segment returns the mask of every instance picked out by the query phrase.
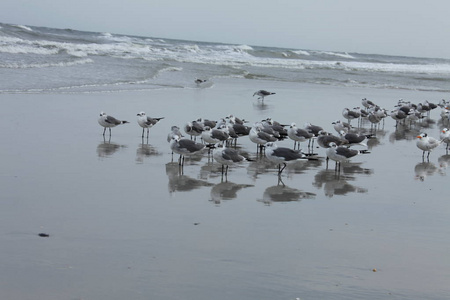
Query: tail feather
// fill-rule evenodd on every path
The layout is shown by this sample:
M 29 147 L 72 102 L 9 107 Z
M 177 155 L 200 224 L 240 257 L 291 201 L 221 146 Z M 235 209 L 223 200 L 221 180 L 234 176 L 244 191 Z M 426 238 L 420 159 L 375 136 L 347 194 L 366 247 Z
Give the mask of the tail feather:
M 128 121 L 121 121 L 121 125 L 122 124 L 130 123 Z

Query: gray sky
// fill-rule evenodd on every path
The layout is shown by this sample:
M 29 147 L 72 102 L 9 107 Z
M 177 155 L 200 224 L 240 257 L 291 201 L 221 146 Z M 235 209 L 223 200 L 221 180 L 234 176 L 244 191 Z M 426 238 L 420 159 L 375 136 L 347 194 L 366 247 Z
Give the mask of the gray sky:
M 450 29 L 450 1 L 438 0 L 427 1 L 409 0 L 379 0 L 375 1 L 353 0 L 284 0 L 272 1 L 250 0 L 228 0 L 224 1 L 198 0 L 35 0 L 3 0 L 0 12 L 0 22 L 25 25 L 30 25 L 146 36 L 216 42 L 315 50 L 340 51 L 415 56 L 450 58 L 450 37 L 448 33 Z

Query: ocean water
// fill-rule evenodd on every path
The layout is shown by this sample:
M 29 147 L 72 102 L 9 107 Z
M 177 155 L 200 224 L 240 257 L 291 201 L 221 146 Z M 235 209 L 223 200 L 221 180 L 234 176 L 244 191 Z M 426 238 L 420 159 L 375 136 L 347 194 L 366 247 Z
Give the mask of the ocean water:
M 165 88 L 195 88 L 195 78 L 207 79 L 214 84 L 214 78 L 225 78 L 232 77 L 249 79 L 306 83 L 325 85 L 445 92 L 450 91 L 450 59 L 389 56 L 384 55 L 267 47 L 200 42 L 150 37 L 120 35 L 112 33 L 79 31 L 70 29 L 60 29 L 0 23 L 0 93 L 52 93 L 103 92 L 125 90 L 139 90 Z

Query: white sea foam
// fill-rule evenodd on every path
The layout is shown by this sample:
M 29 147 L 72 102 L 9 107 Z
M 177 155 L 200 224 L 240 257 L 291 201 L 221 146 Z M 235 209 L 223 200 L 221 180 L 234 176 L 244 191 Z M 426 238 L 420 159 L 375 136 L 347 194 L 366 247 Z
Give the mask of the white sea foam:
M 23 29 L 27 31 L 33 31 L 30 27 L 23 25 L 12 25 L 15 27 Z
M 357 71 L 380 72 L 418 73 L 435 74 L 450 74 L 450 64 L 415 64 L 379 63 L 356 61 L 355 57 L 347 53 L 323 52 L 314 52 L 319 54 L 353 59 L 353 61 L 339 61 L 296 59 L 257 57 L 249 53 L 253 48 L 246 45 L 201 45 L 185 43 L 181 44 L 170 44 L 166 46 L 156 45 L 149 41 L 145 45 L 142 39 L 136 44 L 132 38 L 119 36 L 115 37 L 106 32 L 103 36 L 117 41 L 110 43 L 67 43 L 44 40 L 26 40 L 14 37 L 0 36 L 0 53 L 54 55 L 64 52 L 74 57 L 83 58 L 97 55 L 131 59 L 136 58 L 144 59 L 148 61 L 165 60 L 173 60 L 181 62 L 218 65 L 237 67 L 248 66 L 270 68 L 311 69 L 337 69 Z M 309 52 L 301 50 L 296 50 L 292 53 L 309 56 Z
M 0 68 L 24 69 L 27 68 L 37 68 L 58 67 L 65 67 L 93 63 L 93 59 L 80 59 L 82 60 L 67 61 L 63 62 L 45 63 L 33 63 L 29 64 L 16 62 L 15 63 L 9 62 L 8 63 L 0 62 Z
M 95 82 L 114 82 L 135 83 L 142 79 L 144 84 L 152 84 L 156 81 L 182 86 L 188 76 L 195 76 L 201 69 L 210 77 L 230 77 L 271 78 L 275 80 L 288 80 L 307 82 L 314 82 L 318 80 L 319 84 L 383 86 L 387 73 L 390 81 L 386 88 L 420 86 L 427 88 L 441 87 L 446 90 L 445 83 L 450 77 L 450 61 L 415 58 L 393 57 L 379 55 L 351 54 L 344 52 L 285 49 L 265 47 L 170 40 L 155 38 L 118 35 L 111 33 L 90 33 L 75 31 L 63 31 L 59 35 L 56 28 L 46 33 L 44 28 L 40 28 L 31 35 L 25 32 L 34 28 L 25 26 L 24 30 L 11 29 L 11 25 L 4 25 L 0 37 L 0 68 L 5 69 L 1 76 L 8 76 L 9 69 L 17 69 L 59 67 L 58 73 L 63 74 L 74 70 L 65 67 L 87 64 L 82 70 Z M 66 83 L 62 77 L 58 84 L 70 86 L 87 83 L 91 81 L 68 76 Z M 100 66 L 103 72 L 95 72 L 96 68 L 88 67 L 94 62 Z M 40 86 L 39 76 L 33 76 L 30 82 L 36 79 L 32 86 Z M 430 79 L 425 82 L 414 82 L 418 76 Z M 366 73 L 371 73 L 371 81 L 367 82 Z M 57 83 L 42 82 L 42 85 L 52 85 Z M 8 90 L 8 83 L 0 88 Z M 307 72 L 294 72 L 298 70 L 307 70 Z M 363 79 L 357 78 L 360 74 L 364 75 Z M 26 74 L 27 70 L 17 72 Z
M 308 51 L 300 50 L 294 50 L 296 51 L 291 51 L 294 53 L 298 55 L 310 56 L 310 53 Z
M 351 59 L 355 59 L 355 57 L 351 55 L 346 52 L 344 53 L 333 52 L 321 51 L 319 51 L 315 52 L 323 55 L 334 56 L 345 58 Z

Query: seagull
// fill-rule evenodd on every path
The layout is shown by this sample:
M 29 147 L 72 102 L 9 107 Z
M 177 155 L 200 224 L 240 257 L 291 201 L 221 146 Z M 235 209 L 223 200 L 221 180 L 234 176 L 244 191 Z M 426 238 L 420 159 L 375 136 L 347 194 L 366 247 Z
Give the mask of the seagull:
M 306 130 L 314 135 L 314 137 L 318 137 L 320 133 L 323 129 L 321 126 L 310 124 L 312 123 L 307 122 L 303 125 Z M 313 138 L 309 140 L 308 147 L 312 149 L 314 145 L 314 140 Z
M 330 143 L 330 148 L 327 148 L 326 152 L 327 158 L 334 160 L 336 163 L 336 169 L 340 171 L 340 166 L 341 162 L 343 162 L 347 161 L 351 158 L 361 153 L 370 153 L 364 150 L 360 151 L 342 146 L 337 146 L 337 144 L 333 142 Z
M 194 141 L 187 139 L 182 139 L 178 136 L 175 135 L 172 139 L 170 143 L 170 147 L 172 151 L 178 154 L 180 154 L 179 161 L 179 165 L 184 165 L 184 157 L 194 155 L 201 152 L 206 146 L 203 144 L 194 142 Z
M 342 131 L 349 132 L 352 128 L 352 127 L 349 123 L 345 122 L 341 122 L 340 120 L 335 120 L 337 121 L 332 122 L 332 124 L 335 130 L 339 133 Z
M 241 119 L 237 117 L 234 116 L 234 115 L 230 115 L 225 118 L 228 119 L 232 122 L 234 123 L 232 124 L 238 124 L 242 125 L 247 122 L 245 119 Z
M 377 126 L 377 125 L 381 120 L 380 116 L 379 118 L 378 116 L 375 112 L 371 112 L 370 114 L 369 112 L 368 119 L 371 124 L 371 129 Z
M 360 145 L 366 147 L 368 146 L 363 142 L 371 135 L 361 135 L 354 133 L 345 133 L 345 131 L 341 131 L 340 133 L 341 137 L 347 141 L 348 143 L 345 145 L 349 147 L 355 145 Z
M 208 127 L 212 128 L 216 127 L 217 123 L 217 121 L 209 120 L 210 119 L 199 118 L 198 120 L 197 118 L 197 123 L 201 124 L 204 128 L 204 126 L 210 126 Z
M 104 126 L 103 136 L 105 136 L 106 128 L 110 129 L 109 130 L 110 135 L 111 137 L 111 129 L 112 127 L 116 127 L 117 125 L 129 123 L 130 122 L 126 121 L 119 120 L 111 116 L 109 116 L 105 113 L 103 111 L 100 113 L 100 117 L 98 118 L 98 122 L 103 128 Z
M 266 143 L 270 142 L 274 142 L 278 140 L 277 138 L 270 134 L 263 131 L 262 130 L 263 125 L 259 122 L 255 123 L 249 133 L 249 139 L 253 142 L 258 145 L 259 145 L 261 149 Z
M 363 98 L 361 101 L 363 106 L 366 108 L 370 108 L 375 106 L 375 104 L 371 101 L 366 98 Z
M 348 120 L 348 124 L 349 123 L 354 119 L 357 119 L 362 115 L 358 112 L 353 110 L 347 109 L 349 108 L 344 108 L 344 110 L 342 112 L 343 117 Z
M 294 141 L 294 151 L 297 142 L 300 148 L 300 142 L 304 142 L 311 139 L 313 136 L 313 134 L 304 129 L 298 128 L 297 129 L 296 123 L 291 123 L 291 124 L 287 131 L 288 137 Z
M 316 137 L 318 136 L 320 131 L 323 130 L 323 127 L 316 125 L 314 125 L 308 122 L 307 121 L 304 125 L 304 127 L 307 131 L 311 133 Z
M 204 126 L 204 130 L 201 134 L 202 139 L 207 143 L 210 144 L 215 144 L 219 142 L 223 142 L 227 141 L 230 137 L 228 133 L 221 129 L 211 128 L 208 126 Z
M 331 147 L 331 143 L 334 143 L 339 146 L 348 143 L 348 141 L 343 138 L 336 136 L 332 135 L 332 134 L 327 132 L 323 130 L 322 129 L 319 133 L 319 135 L 317 138 L 317 142 L 321 148 L 329 148 Z
M 417 147 L 423 151 L 422 159 L 423 157 L 424 159 L 425 152 L 428 152 L 427 159 L 429 159 L 429 156 L 432 150 L 441 144 L 442 141 L 438 141 L 438 140 L 432 137 L 429 137 L 425 132 L 417 136 L 418 139 L 416 143 Z
M 238 163 L 246 160 L 245 157 L 239 154 L 238 151 L 230 148 L 226 148 L 225 143 L 223 143 L 222 147 L 219 147 L 219 144 L 216 144 L 216 148 L 213 149 L 213 157 L 216 161 L 222 165 L 222 176 L 224 173 L 224 166 L 226 166 L 225 169 L 225 175 L 227 175 L 228 169 L 229 166 L 235 163 Z
M 443 128 L 440 134 L 441 143 L 442 142 L 443 142 L 447 144 L 446 149 L 447 155 L 448 153 L 448 149 L 450 142 L 450 132 L 448 128 Z
M 202 132 L 204 129 L 201 123 L 200 123 L 196 121 L 191 121 L 193 122 L 188 122 L 184 127 L 184 131 L 189 135 L 191 136 L 191 140 L 193 136 L 194 137 L 200 136 Z
M 171 133 L 170 131 L 167 137 L 167 142 L 169 142 L 170 143 L 172 139 L 175 135 L 179 136 L 181 138 L 184 136 L 182 135 L 179 127 L 174 125 L 174 126 L 171 127 Z
M 265 100 L 263 99 L 267 96 L 275 94 L 276 93 L 265 91 L 267 90 L 258 90 L 260 91 L 256 91 L 253 96 L 258 95 L 256 96 L 260 96 L 257 98 L 263 101 Z
M 138 118 L 137 119 L 138 124 L 143 128 L 142 135 L 142 139 L 144 136 L 145 128 L 147 128 L 147 139 L 149 135 L 149 128 L 151 128 L 152 127 L 162 119 L 164 119 L 164 117 L 157 118 L 153 118 L 146 116 L 145 112 L 141 112 L 137 114 Z
M 309 159 L 305 155 L 298 150 L 294 150 L 289 148 L 282 147 L 278 147 L 274 142 L 269 142 L 265 144 L 266 150 L 265 154 L 268 160 L 274 163 L 278 163 L 278 175 L 280 176 L 282 172 L 286 166 L 286 162 L 290 162 L 300 160 L 300 159 L 305 160 Z M 281 164 L 285 165 L 281 169 Z
M 279 138 L 283 138 L 287 137 L 287 131 L 284 127 L 288 125 L 284 125 L 276 121 L 275 121 L 271 118 L 267 118 L 267 119 L 262 121 L 263 125 L 268 124 L 274 131 L 278 133 L 279 137 Z
M 392 110 L 390 114 L 391 118 L 393 118 L 396 122 L 396 128 L 398 124 L 398 123 L 406 118 L 407 114 L 408 113 L 410 108 L 408 108 L 408 112 L 406 112 L 405 114 L 405 111 L 400 109 L 396 110 Z
M 206 82 L 208 80 L 198 79 L 198 77 L 195 81 L 196 84 L 199 85 Z

